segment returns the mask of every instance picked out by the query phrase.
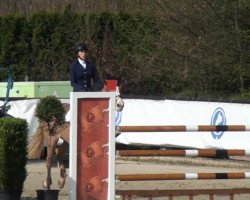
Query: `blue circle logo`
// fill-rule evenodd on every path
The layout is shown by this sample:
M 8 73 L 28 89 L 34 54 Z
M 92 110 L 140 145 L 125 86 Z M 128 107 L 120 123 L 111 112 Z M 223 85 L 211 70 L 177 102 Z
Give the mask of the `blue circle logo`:
M 219 126 L 222 125 L 226 125 L 226 118 L 224 110 L 220 107 L 218 107 L 213 113 L 212 117 L 211 118 L 211 125 Z M 214 139 L 220 139 L 222 136 L 224 132 L 225 131 L 215 131 L 211 132 L 211 133 Z

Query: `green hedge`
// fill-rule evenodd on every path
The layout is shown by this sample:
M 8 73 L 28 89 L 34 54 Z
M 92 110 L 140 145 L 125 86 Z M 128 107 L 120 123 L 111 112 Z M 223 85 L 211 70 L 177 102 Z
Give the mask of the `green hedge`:
M 9 67 L 13 72 L 15 81 L 24 81 L 26 76 L 31 81 L 62 81 L 69 80 L 69 66 L 75 57 L 74 47 L 77 42 L 82 41 L 87 43 L 91 53 L 90 57 L 96 64 L 101 77 L 105 77 L 105 73 L 120 74 L 123 70 L 122 87 L 122 93 L 136 95 L 185 95 L 199 97 L 208 97 L 213 95 L 221 98 L 230 95 L 237 95 L 249 93 L 250 84 L 249 51 L 249 28 L 246 23 L 250 13 L 248 6 L 239 6 L 236 13 L 234 1 L 224 2 L 214 1 L 214 11 L 207 2 L 168 1 L 164 10 L 158 9 L 149 13 L 99 12 L 90 12 L 83 13 L 72 10 L 70 6 L 66 7 L 63 12 L 55 12 L 43 11 L 32 13 L 27 16 L 16 14 L 5 16 L 0 16 L 0 66 Z M 232 21 L 237 16 L 237 24 Z M 0 74 L 0 81 L 5 77 Z
M 158 37 L 156 28 L 155 19 L 137 14 L 116 13 L 116 14 L 105 12 L 101 13 L 77 14 L 71 11 L 69 7 L 62 13 L 57 13 L 41 12 L 35 13 L 28 17 L 17 15 L 4 16 L 0 17 L 0 66 L 9 67 L 13 73 L 14 81 L 24 81 L 27 75 L 30 81 L 60 81 L 69 80 L 69 65 L 76 57 L 74 50 L 75 44 L 80 41 L 86 42 L 89 47 L 91 53 L 90 57 L 97 66 L 102 79 L 106 72 L 115 74 L 124 71 L 124 76 L 123 80 L 127 79 L 132 74 L 137 74 L 144 65 L 142 61 L 150 55 L 152 51 L 156 50 L 153 44 L 148 41 Z M 135 89 L 133 84 L 144 78 L 140 75 L 130 80 L 130 83 L 125 82 L 124 92 Z M 0 81 L 5 77 L 0 73 Z
M 17 192 L 21 194 L 23 188 L 23 184 L 26 178 L 27 172 L 26 173 L 27 151 L 27 137 L 28 133 L 26 120 L 15 118 L 1 118 L 0 121 L 0 189 L 3 190 L 10 191 L 13 193 Z

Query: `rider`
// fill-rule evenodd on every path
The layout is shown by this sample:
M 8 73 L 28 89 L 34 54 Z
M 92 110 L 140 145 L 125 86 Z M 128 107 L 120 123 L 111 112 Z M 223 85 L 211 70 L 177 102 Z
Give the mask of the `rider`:
M 81 43 L 80 43 L 76 46 L 76 50 L 77 58 L 70 66 L 70 79 L 72 87 L 74 92 L 87 91 L 92 91 L 91 85 L 91 81 L 93 81 L 94 82 L 95 90 L 100 91 L 110 90 L 104 87 L 103 89 L 104 84 L 99 79 L 99 78 L 96 67 L 93 63 L 88 60 L 87 59 L 88 54 L 88 50 L 85 44 Z M 115 83 L 114 88 L 110 89 L 116 92 L 116 107 L 117 111 L 121 111 L 124 107 L 124 103 L 120 96 L 119 88 L 120 84 L 121 75 L 119 75 L 119 78 L 115 77 L 111 77 L 107 76 L 108 77 L 106 78 L 110 80 L 115 79 Z M 106 86 L 109 85 L 107 80 L 106 80 Z M 113 88 L 113 83 L 112 86 Z
M 92 80 L 96 88 L 96 90 L 100 90 L 101 85 L 100 84 L 99 78 L 96 67 L 93 63 L 88 60 L 87 59 L 88 54 L 88 50 L 85 44 L 81 43 L 78 43 L 76 47 L 76 52 L 77 58 L 70 66 L 70 76 L 71 86 L 73 87 L 73 91 L 75 92 L 84 91 L 91 91 L 93 90 L 91 86 L 91 82 Z

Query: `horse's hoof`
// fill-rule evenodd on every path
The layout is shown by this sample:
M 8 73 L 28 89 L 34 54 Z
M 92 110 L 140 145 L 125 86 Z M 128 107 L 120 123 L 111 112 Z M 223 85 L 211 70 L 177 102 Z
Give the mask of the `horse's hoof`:
M 46 188 L 48 188 L 48 186 L 47 182 L 44 181 L 43 183 L 43 187 Z
M 63 167 L 61 170 L 60 168 L 60 179 L 58 180 L 58 184 L 59 188 L 63 188 L 65 184 L 65 182 L 67 175 L 66 171 Z
M 49 184 L 48 181 L 44 181 L 43 183 L 43 187 L 46 188 L 50 187 L 48 186 L 51 185 L 52 185 L 52 181 L 49 181 Z
M 60 178 L 60 180 L 58 180 L 58 185 L 61 190 L 63 188 L 65 184 L 65 179 L 67 178 Z

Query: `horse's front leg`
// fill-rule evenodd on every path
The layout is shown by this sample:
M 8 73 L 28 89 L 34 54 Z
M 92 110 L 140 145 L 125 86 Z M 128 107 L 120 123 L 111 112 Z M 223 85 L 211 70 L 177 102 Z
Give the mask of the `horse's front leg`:
M 47 142 L 46 140 L 47 146 L 47 161 L 46 165 L 47 169 L 47 177 L 43 184 L 44 187 L 50 189 L 50 185 L 52 184 L 51 172 L 53 155 L 55 151 L 56 146 L 58 139 L 58 137 L 53 135 L 48 135 Z
M 65 154 L 68 150 L 69 149 L 69 145 L 68 143 L 64 141 L 63 144 L 56 149 L 56 157 L 59 163 L 60 169 L 60 179 L 58 180 L 58 184 L 59 188 L 63 188 L 64 187 L 67 175 L 65 165 L 63 158 Z

